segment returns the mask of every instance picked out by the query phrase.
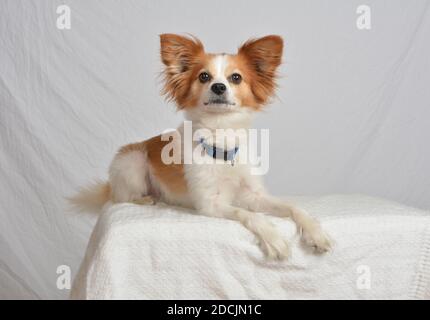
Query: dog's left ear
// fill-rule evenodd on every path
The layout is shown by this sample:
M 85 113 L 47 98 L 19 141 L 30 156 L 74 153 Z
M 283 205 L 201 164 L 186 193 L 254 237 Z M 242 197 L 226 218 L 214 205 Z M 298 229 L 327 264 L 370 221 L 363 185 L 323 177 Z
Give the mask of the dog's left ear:
M 251 63 L 254 68 L 256 72 L 273 72 L 280 65 L 282 57 L 283 47 L 283 41 L 281 37 L 276 35 L 270 35 L 257 39 L 253 39 L 249 40 L 242 45 L 239 49 L 238 54 L 246 57 Z
M 274 94 L 276 75 L 276 71 L 282 60 L 283 46 L 283 41 L 281 37 L 277 35 L 270 35 L 256 39 L 250 39 L 241 46 L 238 51 L 238 55 L 242 57 L 246 60 L 249 67 L 254 73 L 256 77 L 255 81 L 253 81 L 252 90 L 258 102 L 262 104 L 266 103 L 269 97 Z

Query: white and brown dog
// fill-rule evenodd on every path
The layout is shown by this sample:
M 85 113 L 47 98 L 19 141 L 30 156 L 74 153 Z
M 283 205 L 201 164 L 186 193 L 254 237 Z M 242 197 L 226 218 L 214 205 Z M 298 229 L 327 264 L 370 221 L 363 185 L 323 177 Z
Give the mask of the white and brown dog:
M 205 52 L 202 43 L 195 38 L 163 33 L 161 40 L 161 59 L 165 66 L 164 73 L 165 79 L 164 94 L 176 103 L 179 109 L 184 111 L 187 120 L 192 122 L 192 132 L 200 135 L 191 142 L 192 147 L 204 150 L 200 157 L 219 160 L 214 163 L 197 161 L 184 162 L 183 148 L 187 141 L 163 139 L 161 135 L 142 142 L 123 146 L 113 159 L 109 172 L 109 182 L 98 183 L 82 191 L 71 200 L 77 206 L 87 209 L 99 209 L 107 202 L 132 202 L 140 204 L 150 204 L 157 200 L 170 204 L 193 208 L 203 215 L 239 221 L 257 237 L 261 247 L 268 257 L 282 259 L 288 256 L 289 247 L 282 235 L 262 213 L 291 218 L 300 230 L 304 241 L 321 253 L 330 249 L 330 241 L 317 222 L 303 210 L 267 194 L 258 177 L 251 173 L 251 166 L 240 161 L 247 139 L 227 139 L 227 148 L 219 148 L 220 142 L 216 134 L 217 129 L 250 129 L 252 116 L 268 103 L 275 90 L 277 69 L 280 64 L 283 50 L 283 41 L 281 37 L 274 35 L 248 41 L 241 46 L 236 54 L 210 54 Z M 176 151 L 180 161 L 169 163 L 163 160 L 167 145 L 176 143 L 178 148 L 168 146 L 170 151 Z M 176 136 L 185 137 L 182 124 L 175 132 Z

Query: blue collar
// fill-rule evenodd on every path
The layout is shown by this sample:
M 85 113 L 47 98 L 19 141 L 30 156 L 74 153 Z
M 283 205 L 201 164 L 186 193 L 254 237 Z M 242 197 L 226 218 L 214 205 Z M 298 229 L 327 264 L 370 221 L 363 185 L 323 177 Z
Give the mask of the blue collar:
M 237 147 L 233 148 L 235 149 L 225 150 L 221 148 L 217 148 L 216 146 L 207 144 L 204 139 L 205 138 L 200 138 L 200 143 L 203 147 L 207 154 L 215 159 L 222 159 L 225 161 L 231 161 L 233 165 L 233 161 L 239 149 L 239 147 Z

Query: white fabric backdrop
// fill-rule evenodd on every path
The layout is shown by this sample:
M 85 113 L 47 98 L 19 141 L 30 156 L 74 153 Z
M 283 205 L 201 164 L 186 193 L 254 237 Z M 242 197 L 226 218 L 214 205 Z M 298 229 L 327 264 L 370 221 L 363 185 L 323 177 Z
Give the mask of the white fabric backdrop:
M 368 1 L 372 11 L 372 30 L 362 32 L 356 28 L 356 9 L 360 1 L 266 1 L 252 4 L 248 1 L 155 1 L 32 1 L 0 0 L 0 298 L 65 298 L 69 291 L 56 289 L 57 265 L 67 264 L 75 274 L 95 219 L 67 214 L 64 196 L 70 195 L 76 187 L 95 177 L 106 177 L 106 169 L 115 150 L 122 144 L 144 139 L 176 125 L 181 116 L 159 96 L 160 85 L 157 76 L 160 70 L 158 34 L 165 32 L 188 32 L 199 36 L 209 51 L 234 51 L 241 42 L 250 37 L 274 33 L 282 35 L 286 41 L 285 56 L 277 101 L 257 121 L 257 127 L 270 128 L 271 146 L 270 170 L 266 178 L 269 188 L 276 194 L 368 193 L 424 208 L 430 208 L 430 150 L 428 141 L 430 120 L 430 21 L 429 0 Z M 65 3 L 71 7 L 71 30 L 57 30 L 56 7 Z

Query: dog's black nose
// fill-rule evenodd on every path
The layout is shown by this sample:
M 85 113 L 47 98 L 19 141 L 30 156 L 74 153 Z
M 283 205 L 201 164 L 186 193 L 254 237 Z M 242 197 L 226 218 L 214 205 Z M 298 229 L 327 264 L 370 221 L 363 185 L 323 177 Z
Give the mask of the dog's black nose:
M 211 86 L 211 90 L 216 94 L 219 95 L 223 94 L 226 90 L 226 86 L 222 83 L 215 83 Z

